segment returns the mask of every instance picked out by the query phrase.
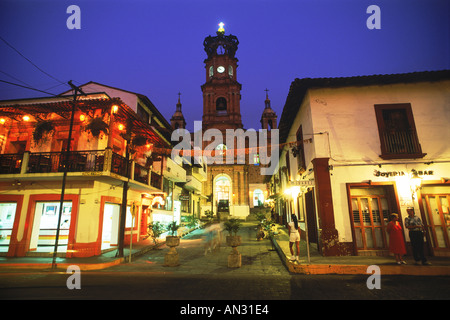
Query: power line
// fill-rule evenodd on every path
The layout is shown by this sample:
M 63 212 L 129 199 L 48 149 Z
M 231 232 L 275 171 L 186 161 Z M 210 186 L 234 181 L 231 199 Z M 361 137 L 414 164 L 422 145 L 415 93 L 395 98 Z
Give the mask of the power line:
M 43 70 L 34 63 L 15 48 L 10 44 L 2 37 L 0 35 L 0 39 L 7 45 L 11 48 L 17 53 L 25 59 L 30 63 L 36 68 L 43 73 L 49 77 L 57 81 L 62 84 L 66 84 L 65 83 L 49 74 Z
M 36 91 L 50 95 L 57 97 L 59 95 L 54 94 L 38 89 L 27 86 L 22 85 L 3 80 L 0 79 L 0 82 L 3 82 L 8 84 L 13 85 L 24 88 Z
M 0 78 L 0 82 L 6 83 L 12 85 L 13 85 L 24 88 L 36 91 L 47 94 L 52 96 L 61 98 L 62 99 L 71 100 L 71 98 L 66 96 L 62 96 L 57 94 L 50 93 L 42 90 L 30 87 L 21 85 L 16 83 L 13 83 L 8 81 L 2 80 Z
M 24 85 L 31 86 L 31 85 L 15 77 L 8 73 L 1 70 L 0 71 L 0 72 L 20 82 L 24 84 Z

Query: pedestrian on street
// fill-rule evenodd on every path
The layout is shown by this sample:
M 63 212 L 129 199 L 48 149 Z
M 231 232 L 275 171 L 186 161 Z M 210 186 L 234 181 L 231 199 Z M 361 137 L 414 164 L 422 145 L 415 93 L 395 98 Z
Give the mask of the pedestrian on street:
M 407 264 L 402 258 L 405 253 L 406 255 L 406 249 L 404 241 L 402 228 L 398 220 L 398 214 L 392 213 L 390 216 L 390 221 L 387 226 L 387 231 L 389 235 L 389 249 L 391 253 L 393 253 L 395 258 L 398 265 Z
M 407 208 L 408 217 L 405 218 L 405 226 L 409 231 L 409 235 L 411 243 L 414 258 L 416 266 L 421 261 L 423 265 L 430 265 L 425 256 L 424 251 L 424 238 L 425 232 L 424 234 L 425 229 L 421 220 L 417 215 L 416 217 L 413 206 Z
M 205 230 L 206 237 L 205 238 L 205 248 L 204 255 L 206 256 L 208 252 L 212 252 L 213 241 L 214 239 L 213 225 L 211 224 L 206 227 Z
M 299 227 L 297 218 L 295 214 L 291 214 L 292 221 L 288 223 L 289 235 L 289 246 L 291 254 L 291 256 L 290 260 L 299 262 L 299 258 L 300 250 L 299 246 L 300 238 L 300 229 Z M 294 252 L 293 248 L 294 242 L 296 246 L 296 256 L 294 256 Z

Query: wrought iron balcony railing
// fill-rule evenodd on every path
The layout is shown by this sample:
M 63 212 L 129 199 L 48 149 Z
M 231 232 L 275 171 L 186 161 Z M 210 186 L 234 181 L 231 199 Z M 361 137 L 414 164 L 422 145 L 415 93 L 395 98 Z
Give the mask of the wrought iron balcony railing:
M 23 154 L 2 154 L 0 160 L 0 174 L 16 174 L 21 172 L 22 163 L 23 159 Z
M 93 151 L 82 151 L 70 152 L 66 159 L 65 153 L 57 152 L 29 153 L 29 157 L 28 166 L 26 172 L 29 173 L 42 173 L 63 172 L 66 167 L 68 172 L 72 172 L 103 171 L 103 167 L 105 155 L 105 150 L 97 150 Z
M 89 172 L 98 172 L 109 171 L 115 174 L 125 177 L 127 176 L 126 167 L 126 158 L 120 155 L 115 153 L 110 149 L 104 150 L 82 151 L 75 151 L 71 152 L 67 155 L 62 152 L 42 152 L 34 153 L 26 152 L 23 154 L 0 154 L 0 175 L 11 174 L 20 174 L 53 173 L 63 172 L 65 168 L 69 172 L 78 172 L 82 173 Z M 130 178 L 141 183 L 160 189 L 162 188 L 162 175 L 152 171 L 132 161 L 130 167 Z

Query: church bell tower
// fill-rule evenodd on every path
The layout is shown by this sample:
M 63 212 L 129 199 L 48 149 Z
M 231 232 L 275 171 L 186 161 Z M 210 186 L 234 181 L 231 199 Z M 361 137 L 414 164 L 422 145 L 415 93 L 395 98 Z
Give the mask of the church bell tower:
M 203 130 L 211 128 L 217 128 L 223 132 L 227 129 L 236 129 L 243 128 L 240 111 L 241 85 L 237 80 L 237 74 L 238 60 L 235 56 L 239 42 L 236 36 L 232 35 L 225 35 L 225 31 L 221 22 L 220 27 L 215 36 L 210 36 L 206 37 L 203 44 L 208 57 L 204 60 L 206 72 L 206 81 L 201 87 L 203 94 L 203 113 L 202 122 Z

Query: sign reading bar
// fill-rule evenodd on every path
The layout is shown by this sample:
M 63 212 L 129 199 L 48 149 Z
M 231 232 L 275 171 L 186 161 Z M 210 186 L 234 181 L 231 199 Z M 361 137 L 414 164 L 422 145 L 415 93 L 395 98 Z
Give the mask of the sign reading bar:
M 376 170 L 374 170 L 374 176 L 379 177 L 379 176 L 384 177 L 391 177 L 400 176 L 404 176 L 407 174 L 403 171 L 395 171 L 383 172 Z M 420 171 L 416 171 L 419 176 L 426 175 L 434 175 L 434 172 L 431 170 L 418 170 Z

